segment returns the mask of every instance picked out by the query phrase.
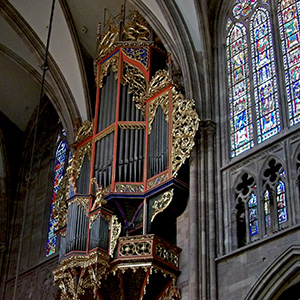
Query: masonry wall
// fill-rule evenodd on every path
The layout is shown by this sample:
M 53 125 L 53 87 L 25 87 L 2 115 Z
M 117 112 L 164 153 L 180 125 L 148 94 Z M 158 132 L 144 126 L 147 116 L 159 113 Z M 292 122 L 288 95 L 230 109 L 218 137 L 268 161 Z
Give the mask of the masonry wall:
M 35 134 L 33 123 L 36 117 L 34 115 L 25 133 L 26 141 L 22 153 L 22 160 L 19 167 L 19 174 L 17 180 L 17 188 L 16 197 L 11 200 L 13 211 L 10 220 L 10 236 L 8 248 L 6 252 L 4 268 L 4 272 L 1 280 L 4 287 L 4 291 L 1 299 L 54 299 L 57 292 L 57 287 L 53 285 L 53 278 L 52 271 L 58 263 L 57 253 L 46 259 L 45 254 L 52 189 L 52 185 L 54 170 L 54 165 L 55 143 L 60 125 L 57 115 L 49 101 L 44 100 L 40 108 L 40 116 L 38 122 L 38 129 L 36 133 L 36 139 L 34 138 Z

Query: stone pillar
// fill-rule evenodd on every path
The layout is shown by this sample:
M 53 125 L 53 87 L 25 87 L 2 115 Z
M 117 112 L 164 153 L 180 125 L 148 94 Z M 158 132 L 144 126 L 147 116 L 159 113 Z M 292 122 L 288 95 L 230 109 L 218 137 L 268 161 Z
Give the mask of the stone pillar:
M 200 122 L 200 134 L 198 152 L 198 167 L 197 174 L 199 178 L 198 198 L 199 208 L 198 212 L 199 240 L 199 281 L 200 287 L 198 299 L 205 300 L 213 300 L 217 298 L 216 291 L 216 268 L 215 264 L 216 252 L 215 237 L 216 239 L 215 216 L 215 173 L 214 150 L 214 145 L 215 123 L 211 120 L 205 120 Z
M 190 161 L 190 193 L 188 206 L 189 208 L 189 244 L 188 267 L 189 273 L 188 280 L 189 284 L 188 293 L 188 299 L 193 300 L 199 299 L 199 275 L 198 271 L 199 265 L 199 256 L 198 223 L 198 167 L 197 146 L 196 149 L 194 148 L 191 154 Z

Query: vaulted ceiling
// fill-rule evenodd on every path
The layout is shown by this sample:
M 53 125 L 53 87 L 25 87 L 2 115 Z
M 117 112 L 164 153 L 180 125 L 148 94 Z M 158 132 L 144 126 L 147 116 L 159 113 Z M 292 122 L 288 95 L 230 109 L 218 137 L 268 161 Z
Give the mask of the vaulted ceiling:
M 48 65 L 49 69 L 46 73 L 44 91 L 53 104 L 61 119 L 63 124 L 74 124 L 91 117 L 91 104 L 94 100 L 93 59 L 96 55 L 96 42 L 97 28 L 100 21 L 102 25 L 111 16 L 117 16 L 120 12 L 121 5 L 126 4 L 126 15 L 135 10 L 139 10 L 143 15 L 154 23 L 154 28 L 163 39 L 176 42 L 173 25 L 164 14 L 163 6 L 164 1 L 153 0 L 144 1 L 134 0 L 130 1 L 118 0 L 55 0 L 52 28 L 50 37 Z M 43 60 L 49 29 L 52 1 L 38 0 L 1 0 L 0 5 L 0 111 L 23 131 L 24 131 L 39 101 L 41 90 Z M 176 0 L 176 8 L 185 21 L 185 25 L 194 44 L 196 51 L 201 48 L 200 39 L 198 31 L 198 21 L 194 0 Z

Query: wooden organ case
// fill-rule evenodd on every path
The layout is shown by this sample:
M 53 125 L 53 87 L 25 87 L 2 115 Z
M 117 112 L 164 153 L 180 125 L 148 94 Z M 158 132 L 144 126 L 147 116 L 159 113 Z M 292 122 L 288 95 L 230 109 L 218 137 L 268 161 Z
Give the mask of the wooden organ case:
M 137 13 L 126 23 L 114 24 L 112 20 L 108 22 L 107 33 L 98 36 L 98 55 L 95 61 L 97 93 L 94 122 L 85 121 L 78 131 L 74 147 L 74 153 L 62 182 L 55 206 L 57 232 L 60 236 L 60 264 L 53 272 L 55 281 L 60 289 L 60 299 L 90 299 L 116 300 L 163 299 L 166 295 L 172 299 L 179 299 L 176 281 L 179 272 L 179 258 L 180 250 L 176 245 L 176 219 L 186 207 L 188 195 L 188 169 L 186 161 L 194 144 L 194 137 L 198 128 L 199 120 L 192 100 L 186 100 L 176 87 L 166 69 L 167 59 L 165 53 L 154 42 L 155 36 L 149 24 Z

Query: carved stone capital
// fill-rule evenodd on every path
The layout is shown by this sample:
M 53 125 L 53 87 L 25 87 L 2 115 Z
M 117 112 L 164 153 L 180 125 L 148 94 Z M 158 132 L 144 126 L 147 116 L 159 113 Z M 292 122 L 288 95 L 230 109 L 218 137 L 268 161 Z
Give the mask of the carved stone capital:
M 210 134 L 214 134 L 216 130 L 216 124 L 213 120 L 209 119 L 205 120 L 201 120 L 199 123 L 199 130 L 201 134 L 210 135 Z

